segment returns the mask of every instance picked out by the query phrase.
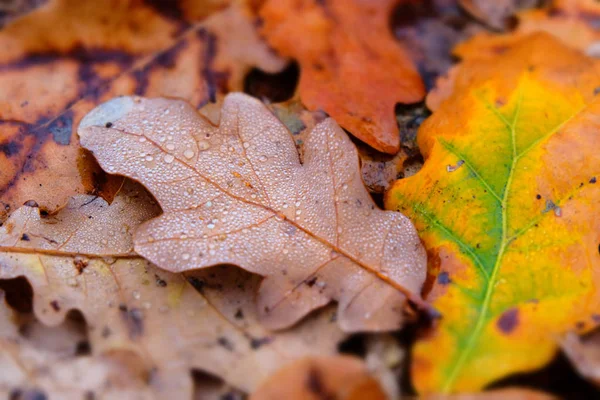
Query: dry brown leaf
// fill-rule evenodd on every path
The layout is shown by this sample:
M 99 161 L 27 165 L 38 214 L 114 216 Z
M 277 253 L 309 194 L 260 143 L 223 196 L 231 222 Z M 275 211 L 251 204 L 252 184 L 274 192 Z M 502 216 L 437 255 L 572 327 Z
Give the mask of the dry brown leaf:
M 292 325 L 312 310 L 335 300 L 339 301 L 338 322 L 345 331 L 379 331 L 401 327 L 407 294 L 416 304 L 422 304 L 419 293 L 425 277 L 425 255 L 412 224 L 400 213 L 382 211 L 375 205 L 362 184 L 355 147 L 332 119 L 324 120 L 313 129 L 304 145 L 304 165 L 300 164 L 293 140 L 284 125 L 259 101 L 243 94 L 229 94 L 224 101 L 219 125 L 215 126 L 183 101 L 122 97 L 103 104 L 85 117 L 78 129 L 82 144 L 93 152 L 106 171 L 131 177 L 143 183 L 157 199 L 165 213 L 139 227 L 135 239 L 135 251 L 168 271 L 179 272 L 225 263 L 235 264 L 266 277 L 258 294 L 258 308 L 263 323 L 278 329 Z
M 120 354 L 141 366 L 154 392 L 162 396 L 167 393 L 176 398 L 190 398 L 192 390 L 190 369 L 197 368 L 221 377 L 227 382 L 245 391 L 253 390 L 259 382 L 284 363 L 307 354 L 333 354 L 337 343 L 344 336 L 335 324 L 331 308 L 319 313 L 292 330 L 275 334 L 258 325 L 253 299 L 261 279 L 232 266 L 225 266 L 185 275 L 165 272 L 133 254 L 130 232 L 135 226 L 158 211 L 145 192 L 136 186 L 128 184 L 109 207 L 103 199 L 82 195 L 72 200 L 66 208 L 53 217 L 41 218 L 37 207 L 23 207 L 14 212 L 0 230 L 0 279 L 25 276 L 34 288 L 34 313 L 43 323 L 53 326 L 61 323 L 69 309 L 79 309 L 88 323 L 88 332 L 93 355 Z
M 105 176 L 91 157 L 81 150 L 74 129 L 85 114 L 99 103 L 119 95 L 137 94 L 183 98 L 198 107 L 215 98 L 218 92 L 241 89 L 242 77 L 253 65 L 273 73 L 282 69 L 286 63 L 273 54 L 258 36 L 250 13 L 241 1 L 197 24 L 194 20 L 223 7 L 224 1 L 180 1 L 181 10 L 173 3 L 158 10 L 140 1 L 130 0 L 113 0 L 109 2 L 53 0 L 35 11 L 15 21 L 0 32 L 0 108 L 0 184 L 1 206 L 14 210 L 28 200 L 34 200 L 45 210 L 54 211 L 65 205 L 70 196 L 81 193 L 100 194 L 109 201 L 120 186 L 121 180 Z
M 338 356 L 336 357 L 314 357 L 298 360 L 284 367 L 270 377 L 251 395 L 250 400 L 318 400 L 323 399 L 356 400 L 366 399 L 373 400 L 384 400 L 388 398 L 375 378 L 371 376 L 366 367 L 360 359 L 349 356 Z
M 362 0 L 321 2 L 316 0 L 272 0 L 265 3 L 259 11 L 264 24 L 262 30 L 270 44 L 282 55 L 297 59 L 301 69 L 299 93 L 302 100 L 310 110 L 322 109 L 330 115 L 355 136 L 380 151 L 393 154 L 399 150 L 400 138 L 394 115 L 395 103 L 413 103 L 422 100 L 425 93 L 423 83 L 407 52 L 394 40 L 387 23 L 396 0 L 366 1 Z

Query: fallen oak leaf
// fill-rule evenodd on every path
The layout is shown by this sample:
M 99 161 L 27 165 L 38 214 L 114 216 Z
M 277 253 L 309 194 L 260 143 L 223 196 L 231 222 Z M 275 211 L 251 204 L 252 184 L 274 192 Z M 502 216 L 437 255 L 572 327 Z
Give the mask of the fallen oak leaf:
M 377 208 L 362 184 L 354 146 L 331 118 L 315 126 L 304 145 L 304 165 L 300 164 L 291 134 L 261 102 L 242 94 L 229 94 L 224 101 L 219 125 L 215 126 L 183 101 L 122 97 L 104 103 L 86 116 L 78 128 L 82 145 L 93 152 L 106 171 L 131 177 L 143 183 L 157 199 L 165 213 L 139 227 L 135 237 L 135 251 L 168 271 L 179 272 L 225 263 L 234 264 L 265 277 L 258 296 L 259 311 L 263 322 L 273 329 L 290 326 L 312 310 L 321 307 L 335 299 L 339 302 L 338 321 L 345 331 L 397 329 L 401 325 L 407 296 L 416 303 L 423 305 L 418 295 L 425 276 L 425 255 L 410 220 L 398 213 L 381 211 Z
M 298 91 L 303 103 L 311 110 L 321 109 L 330 115 L 343 127 L 359 139 L 378 150 L 387 153 L 396 153 L 400 147 L 399 133 L 394 115 L 395 103 L 414 103 L 422 100 L 425 94 L 423 83 L 407 52 L 394 40 L 388 26 L 391 11 L 396 2 L 392 0 L 367 1 L 330 1 L 325 3 L 315 0 L 271 0 L 262 5 L 259 11 L 263 24 L 261 31 L 269 42 L 280 54 L 297 60 L 301 69 Z
M 121 185 L 122 179 L 106 176 L 90 156 L 81 150 L 75 131 L 80 119 L 98 104 L 119 95 L 132 94 L 183 98 L 198 107 L 213 99 L 223 91 L 241 89 L 243 75 L 254 66 L 274 73 L 284 68 L 285 61 L 276 56 L 258 36 L 251 13 L 242 2 L 238 2 L 200 22 L 193 20 L 214 9 L 220 9 L 223 2 L 201 1 L 182 4 L 182 16 L 165 15 L 149 5 L 139 1 L 83 2 L 68 0 L 52 0 L 46 5 L 15 21 L 0 32 L 0 44 L 5 50 L 0 58 L 0 103 L 3 111 L 0 123 L 0 205 L 12 211 L 31 199 L 36 201 L 44 211 L 53 212 L 63 207 L 72 195 L 85 193 L 98 194 L 110 201 Z M 175 2 L 168 9 L 175 10 Z
M 527 59 L 513 62 L 500 57 L 479 67 L 489 69 L 488 80 L 479 75 L 470 85 L 460 84 L 423 125 L 418 135 L 418 142 L 426 160 L 423 169 L 413 177 L 397 181 L 386 197 L 386 208 L 404 211 L 415 222 L 429 255 L 429 277 L 426 297 L 443 316 L 437 328 L 417 343 L 413 351 L 413 379 L 418 390 L 423 393 L 476 391 L 500 377 L 541 367 L 553 357 L 557 350 L 556 337 L 578 325 L 581 330 L 589 329 L 597 323 L 592 316 L 599 306 L 598 292 L 600 259 L 598 252 L 598 221 L 600 189 L 595 179 L 600 173 L 600 159 L 596 150 L 600 121 L 600 99 L 593 92 L 600 82 L 594 62 L 547 36 L 535 35 L 515 54 L 522 54 L 532 43 L 551 43 L 535 52 L 533 59 L 552 48 L 555 63 L 546 68 L 528 70 Z M 563 55 L 572 55 L 568 76 L 547 72 L 557 65 L 566 65 Z M 462 68 L 456 82 L 468 82 L 471 71 Z M 506 69 L 509 63 L 523 68 Z
M 253 299 L 261 279 L 234 267 L 219 267 L 185 275 L 165 272 L 133 253 L 130 229 L 158 210 L 146 193 L 137 186 L 128 184 L 109 207 L 103 199 L 82 195 L 72 200 L 70 205 L 51 218 L 41 218 L 38 208 L 25 206 L 15 211 L 0 229 L 0 280 L 24 276 L 34 289 L 34 314 L 45 324 L 52 326 L 60 324 L 71 309 L 80 310 L 88 323 L 88 333 L 93 356 L 107 355 L 124 357 L 144 369 L 152 392 L 190 399 L 192 389 L 190 369 L 197 368 L 223 378 L 227 382 L 244 391 L 252 391 L 259 382 L 285 363 L 307 354 L 334 354 L 338 342 L 345 337 L 334 322 L 332 309 L 324 310 L 290 331 L 275 333 L 265 330 L 257 321 Z
M 284 367 L 270 377 L 250 396 L 250 400 L 277 400 L 281 399 L 298 400 L 315 400 L 324 399 L 357 400 L 364 399 L 383 400 L 388 398 L 376 379 L 371 376 L 364 363 L 358 358 L 351 356 L 337 356 L 335 357 L 312 357 L 298 360 Z

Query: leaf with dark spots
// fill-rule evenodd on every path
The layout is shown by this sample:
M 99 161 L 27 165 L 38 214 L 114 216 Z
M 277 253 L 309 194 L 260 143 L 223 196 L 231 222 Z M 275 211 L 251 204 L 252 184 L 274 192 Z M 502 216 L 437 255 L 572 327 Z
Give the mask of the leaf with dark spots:
M 419 393 L 448 393 L 476 391 L 506 375 L 535 370 L 549 362 L 557 350 L 557 338 L 584 320 L 586 329 L 592 327 L 590 315 L 600 309 L 598 293 L 600 260 L 596 249 L 600 230 L 600 187 L 586 182 L 600 170 L 600 153 L 596 150 L 600 128 L 600 101 L 592 92 L 600 82 L 600 64 L 545 34 L 535 34 L 514 43 L 500 56 L 473 54 L 455 68 L 438 108 L 421 126 L 416 140 L 426 162 L 415 176 L 397 181 L 386 195 L 386 208 L 402 211 L 411 217 L 430 256 L 430 277 L 441 271 L 426 296 L 442 315 L 431 334 L 418 340 L 413 349 L 413 380 Z M 445 271 L 450 275 L 451 284 L 439 279 Z
M 122 182 L 121 178 L 103 176 L 92 158 L 81 153 L 75 129 L 82 117 L 97 104 L 115 96 L 134 94 L 183 98 L 198 107 L 215 98 L 225 90 L 242 88 L 243 75 L 254 66 L 274 73 L 284 68 L 285 62 L 273 54 L 258 36 L 250 14 L 244 5 L 237 3 L 228 8 L 225 1 L 198 2 L 178 1 L 169 7 L 182 12 L 165 14 L 166 7 L 158 7 L 139 1 L 83 2 L 71 0 L 50 0 L 46 5 L 12 22 L 0 32 L 0 45 L 4 50 L 0 56 L 0 102 L 3 112 L 0 124 L 0 194 L 3 204 L 14 210 L 27 200 L 35 199 L 42 209 L 51 213 L 65 205 L 69 197 L 76 194 L 98 194 L 110 202 Z M 39 185 L 49 182 L 54 185 Z
M 4 284 L 17 291 L 10 295 L 16 305 L 28 291 L 10 279 L 17 277 L 33 287 L 33 312 L 42 323 L 55 326 L 65 319 L 70 310 L 79 310 L 88 323 L 89 345 L 95 356 L 128 360 L 139 372 L 140 376 L 152 376 L 139 390 L 152 391 L 155 397 L 190 398 L 192 393 L 191 369 L 201 369 L 220 377 L 230 384 L 244 391 L 251 391 L 265 378 L 285 363 L 306 354 L 335 354 L 337 344 L 345 335 L 330 321 L 333 309 L 322 310 L 289 332 L 271 333 L 260 325 L 254 305 L 254 296 L 260 284 L 260 278 L 231 266 L 224 266 L 184 275 L 163 271 L 133 253 L 131 233 L 139 223 L 159 214 L 159 209 L 150 196 L 138 185 L 128 181 L 110 206 L 99 197 L 81 195 L 71 200 L 67 206 L 55 215 L 41 218 L 39 208 L 23 207 L 15 211 L 0 229 L 0 289 Z M 2 338 L 0 325 L 0 367 L 3 355 Z M 30 241 L 20 240 L 26 228 Z
M 136 178 L 149 188 L 164 210 L 161 216 L 140 226 L 136 233 L 135 251 L 168 271 L 181 272 L 223 264 L 233 264 L 265 277 L 257 299 L 263 322 L 275 330 L 289 327 L 313 310 L 335 300 L 339 302 L 338 323 L 347 331 L 378 331 L 395 329 L 403 324 L 407 296 L 422 309 L 428 309 L 418 295 L 425 277 L 425 254 L 410 221 L 401 214 L 379 210 L 363 186 L 354 145 L 332 119 L 325 119 L 310 132 L 304 145 L 304 164 L 300 163 L 294 142 L 285 126 L 259 101 L 243 94 L 230 94 L 224 99 L 218 126 L 204 118 L 190 105 L 180 101 L 126 97 L 111 100 L 88 114 L 80 125 L 79 132 L 82 144 L 93 153 L 106 171 Z M 112 128 L 105 128 L 105 121 L 113 121 Z
M 510 334 L 514 329 L 518 327 L 519 323 L 519 310 L 516 308 L 511 308 L 500 315 L 496 323 L 498 328 L 505 334 Z

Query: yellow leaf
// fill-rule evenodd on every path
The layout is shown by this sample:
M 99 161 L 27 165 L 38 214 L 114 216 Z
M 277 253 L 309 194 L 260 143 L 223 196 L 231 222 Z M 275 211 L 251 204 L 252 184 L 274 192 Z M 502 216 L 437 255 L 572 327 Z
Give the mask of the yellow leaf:
M 424 168 L 413 177 L 397 181 L 386 197 L 386 208 L 402 211 L 414 221 L 429 254 L 430 291 L 426 298 L 443 314 L 441 321 L 431 334 L 416 344 L 412 369 L 416 388 L 422 393 L 474 391 L 507 374 L 539 368 L 552 358 L 557 348 L 556 337 L 571 328 L 590 329 L 596 322 L 590 317 L 599 304 L 600 260 L 597 247 L 600 240 L 600 164 L 600 96 L 594 96 L 600 77 L 593 74 L 593 63 L 581 55 L 572 59 L 571 75 L 564 77 L 549 65 L 545 71 L 527 68 L 528 57 L 523 54 L 523 60 L 513 63 L 521 69 L 505 69 L 509 62 L 503 56 L 487 63 L 475 76 L 465 69 L 460 70 L 452 93 L 419 131 L 418 142 L 426 160 Z M 564 64 L 565 48 L 554 42 L 555 56 Z

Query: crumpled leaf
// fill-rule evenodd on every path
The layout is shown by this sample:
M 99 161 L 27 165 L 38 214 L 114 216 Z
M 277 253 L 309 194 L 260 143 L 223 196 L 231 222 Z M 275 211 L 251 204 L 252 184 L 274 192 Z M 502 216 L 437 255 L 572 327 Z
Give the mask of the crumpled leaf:
M 534 36 L 524 42 L 519 50 L 480 64 L 480 69 L 489 68 L 487 80 L 480 74 L 467 85 L 471 72 L 462 68 L 453 93 L 422 126 L 418 135 L 418 143 L 426 160 L 423 169 L 413 177 L 398 181 L 386 196 L 386 208 L 403 211 L 414 221 L 429 254 L 429 277 L 425 296 L 442 315 L 439 326 L 414 346 L 412 371 L 415 385 L 421 393 L 474 391 L 507 374 L 539 368 L 551 359 L 557 350 L 556 337 L 576 326 L 578 330 L 589 329 L 597 323 L 591 316 L 598 306 L 600 220 L 594 217 L 600 213 L 600 154 L 597 150 L 600 127 L 600 99 L 596 89 L 600 84 L 600 74 L 591 60 L 548 37 Z M 551 53 L 554 61 L 545 68 L 537 68 L 541 51 Z M 556 66 L 565 65 L 564 56 L 570 56 L 569 76 L 557 73 Z M 550 44 L 525 57 L 522 50 L 542 42 Z M 526 59 L 512 62 L 505 58 L 520 55 Z M 532 60 L 534 68 L 526 68 Z
M 322 109 L 356 137 L 380 151 L 393 154 L 399 150 L 400 138 L 394 115 L 395 103 L 415 103 L 424 98 L 424 87 L 418 73 L 406 51 L 393 38 L 388 25 L 391 11 L 396 2 L 391 0 L 365 1 L 360 0 L 346 1 L 339 0 L 323 3 L 316 0 L 271 0 L 262 5 L 259 13 L 264 23 L 261 30 L 271 45 L 282 55 L 296 59 L 300 66 L 301 72 L 298 90 L 303 103 L 311 110 Z
M 165 269 L 178 272 L 224 263 L 234 264 L 265 277 L 258 295 L 259 312 L 263 322 L 272 328 L 284 328 L 296 322 L 310 311 L 334 300 L 339 302 L 338 321 L 344 330 L 390 330 L 402 325 L 406 295 L 419 305 L 419 292 L 425 276 L 425 255 L 410 220 L 398 213 L 381 211 L 375 205 L 362 184 L 355 149 L 348 138 L 331 118 L 315 126 L 304 145 L 304 165 L 300 164 L 290 132 L 259 101 L 243 94 L 230 94 L 224 100 L 220 124 L 215 126 L 184 102 L 161 99 L 150 100 L 136 97 L 121 97 L 105 103 L 87 115 L 80 125 L 79 133 L 83 146 L 93 152 L 106 171 L 131 177 L 143 183 L 157 199 L 164 212 L 161 216 L 140 226 L 135 235 L 135 251 Z
M 283 364 L 306 354 L 333 354 L 337 343 L 344 336 L 333 320 L 331 309 L 325 310 L 292 330 L 275 334 L 258 325 L 253 299 L 261 279 L 236 268 L 224 266 L 186 275 L 169 273 L 161 270 L 133 253 L 130 232 L 139 223 L 158 212 L 148 195 L 137 187 L 127 185 L 109 207 L 103 199 L 82 195 L 72 200 L 66 208 L 53 217 L 41 218 L 38 208 L 26 206 L 16 210 L 0 229 L 0 279 L 25 276 L 34 288 L 34 313 L 43 323 L 53 326 L 61 323 L 69 309 L 80 310 L 87 322 L 92 355 L 123 354 L 135 364 L 142 366 L 153 392 L 178 398 L 190 398 L 192 390 L 190 369 L 197 368 L 221 377 L 229 383 L 245 391 L 253 390 L 259 382 Z
M 251 13 L 242 2 L 236 2 L 230 7 L 200 22 L 195 21 L 224 6 L 222 1 L 181 2 L 180 7 L 171 2 L 163 8 L 156 8 L 143 2 L 114 0 L 106 2 L 63 0 L 54 0 L 6 26 L 0 33 L 0 45 L 3 49 L 0 61 L 0 182 L 1 207 L 13 210 L 30 200 L 36 201 L 42 209 L 52 212 L 65 205 L 71 195 L 85 193 L 100 194 L 110 202 L 123 180 L 106 176 L 90 156 L 81 150 L 74 129 L 84 115 L 98 104 L 118 95 L 138 94 L 184 98 L 198 107 L 215 98 L 218 92 L 241 89 L 243 74 L 253 66 L 277 73 L 286 63 L 274 55 L 257 35 Z
M 371 376 L 366 367 L 360 359 L 350 356 L 337 356 L 335 357 L 314 357 L 302 359 L 289 364 L 271 376 L 251 395 L 250 400 L 277 400 L 281 399 L 298 400 L 317 400 L 324 399 L 357 400 L 362 399 L 383 400 L 388 398 L 375 378 Z
M 153 398 L 147 389 L 142 376 L 138 376 L 115 359 L 100 356 L 78 355 L 79 344 L 85 341 L 77 327 L 69 319 L 57 327 L 45 327 L 35 320 L 20 321 L 24 316 L 18 314 L 9 308 L 4 301 L 4 293 L 0 291 L 0 368 L 2 372 L 0 379 L 0 394 L 4 394 L 6 399 L 39 399 L 43 398 L 80 399 L 92 396 L 105 399 L 114 398 L 130 398 L 145 399 Z

